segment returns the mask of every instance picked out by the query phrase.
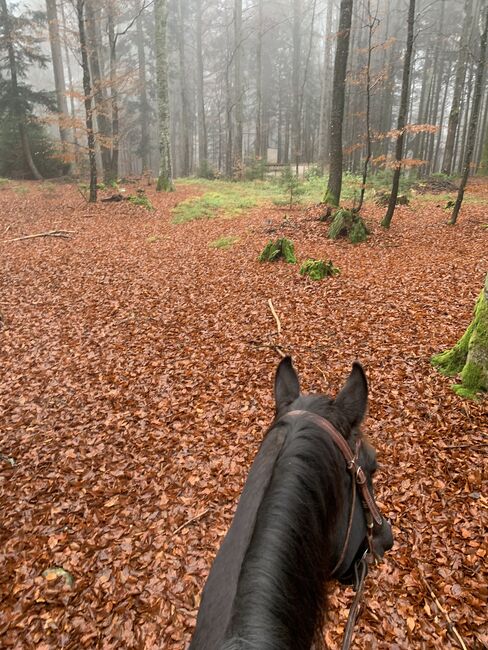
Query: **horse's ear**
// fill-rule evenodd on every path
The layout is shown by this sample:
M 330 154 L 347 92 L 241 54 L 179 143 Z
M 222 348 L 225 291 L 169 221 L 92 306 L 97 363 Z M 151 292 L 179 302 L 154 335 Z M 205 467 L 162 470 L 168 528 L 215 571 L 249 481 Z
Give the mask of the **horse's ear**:
M 341 410 L 346 417 L 351 427 L 359 425 L 362 421 L 366 413 L 368 397 L 368 387 L 366 375 L 360 363 L 354 361 L 351 373 L 350 373 L 345 385 L 336 398 L 335 403 L 337 407 Z
M 274 389 L 275 395 L 276 412 L 278 413 L 279 411 L 290 404 L 299 397 L 299 382 L 297 374 L 293 366 L 291 357 L 284 357 L 279 365 L 276 372 Z

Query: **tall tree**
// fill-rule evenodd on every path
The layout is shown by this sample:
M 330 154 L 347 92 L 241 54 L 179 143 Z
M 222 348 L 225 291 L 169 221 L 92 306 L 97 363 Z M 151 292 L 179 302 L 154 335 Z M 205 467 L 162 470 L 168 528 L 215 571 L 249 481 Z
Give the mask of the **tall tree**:
M 48 94 L 34 91 L 30 86 L 22 82 L 22 78 L 26 77 L 30 65 L 35 64 L 45 66 L 46 58 L 40 51 L 38 38 L 27 31 L 32 29 L 32 25 L 38 23 L 39 16 L 35 14 L 30 15 L 25 11 L 19 16 L 15 16 L 9 13 L 6 0 L 0 0 L 0 24 L 2 28 L 0 44 L 0 50 L 4 50 L 6 55 L 0 65 L 0 117 L 6 113 L 16 124 L 20 138 L 23 154 L 27 165 L 33 177 L 38 180 L 42 180 L 42 176 L 37 168 L 33 158 L 27 131 L 28 119 L 32 118 L 34 104 L 42 104 L 53 107 L 51 99 Z M 2 71 L 8 71 L 9 79 L 2 75 Z
M 291 126 L 291 161 L 296 164 L 296 171 L 298 175 L 298 164 L 301 154 L 301 147 L 300 106 L 300 73 L 301 51 L 301 34 L 302 12 L 302 4 L 301 0 L 294 0 L 293 5 L 293 17 L 292 30 L 293 52 L 292 77 L 292 103 Z
M 85 14 L 85 0 L 78 0 L 76 5 L 81 55 L 81 62 L 83 74 L 83 79 L 84 101 L 87 136 L 90 173 L 89 202 L 96 202 L 97 198 L 97 174 L 95 150 L 95 139 L 93 127 L 92 96 L 92 90 L 88 57 Z
M 242 81 L 242 42 L 243 38 L 242 31 L 242 0 L 234 0 L 234 105 L 235 107 L 234 112 L 235 116 L 234 123 L 234 169 L 241 170 L 243 157 L 243 95 L 244 93 Z
M 353 0 L 341 0 L 334 69 L 333 93 L 329 135 L 330 145 L 330 164 L 328 184 L 324 202 L 338 207 L 340 199 L 342 186 L 343 160 L 342 137 L 342 127 L 344 114 L 345 94 L 345 87 L 353 5 Z
M 150 106 L 148 100 L 146 73 L 146 61 L 142 15 L 139 14 L 136 21 L 137 37 L 138 69 L 139 93 L 139 108 L 140 118 L 141 138 L 139 147 L 143 174 L 150 169 L 150 155 L 149 124 Z
M 170 123 L 168 81 L 169 72 L 168 68 L 167 36 L 168 0 L 155 0 L 156 44 L 156 58 L 157 90 L 159 117 L 160 165 L 157 186 L 157 191 L 173 191 L 172 165 L 171 154 Z
M 203 45 L 203 13 L 202 0 L 196 0 L 196 56 L 197 60 L 196 71 L 197 104 L 198 122 L 198 140 L 199 170 L 200 174 L 208 175 L 208 142 L 206 118 L 205 104 L 204 85 Z
M 415 0 L 409 0 L 409 6 L 407 26 L 407 41 L 404 62 L 401 94 L 397 128 L 398 133 L 397 138 L 395 154 L 395 166 L 393 175 L 392 186 L 387 211 L 381 223 L 382 227 L 389 228 L 394 212 L 398 195 L 403 153 L 403 149 L 408 110 L 410 89 L 410 79 L 414 37 L 415 15 Z
M 464 17 L 456 68 L 456 75 L 454 84 L 453 97 L 449 117 L 447 135 L 442 166 L 442 172 L 446 174 L 452 173 L 455 150 L 455 143 L 460 118 L 462 95 L 465 81 L 467 64 L 469 52 L 469 38 L 472 21 L 472 10 L 473 0 L 466 0 L 464 7 Z
M 477 63 L 474 96 L 469 125 L 463 165 L 463 173 L 454 208 L 449 223 L 455 225 L 462 204 L 465 188 L 469 177 L 471 162 L 474 150 L 481 103 L 481 99 L 486 61 L 486 56 L 488 32 L 488 6 L 485 1 L 483 12 L 483 31 L 481 37 L 479 56 Z
M 48 24 L 50 44 L 55 85 L 58 111 L 59 115 L 59 126 L 60 138 L 65 148 L 69 141 L 69 129 L 67 125 L 69 120 L 68 110 L 66 96 L 66 89 L 63 64 L 61 44 L 57 11 L 56 0 L 46 0 L 46 9 Z

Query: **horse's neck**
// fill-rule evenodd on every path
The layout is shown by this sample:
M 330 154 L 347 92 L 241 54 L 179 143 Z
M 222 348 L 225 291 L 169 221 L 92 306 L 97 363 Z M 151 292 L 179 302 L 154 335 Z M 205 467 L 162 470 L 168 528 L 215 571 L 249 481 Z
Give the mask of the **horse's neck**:
M 323 586 L 330 574 L 338 550 L 332 547 L 337 517 L 336 485 L 324 475 L 310 493 L 309 489 L 315 478 L 291 475 L 288 481 L 271 485 L 259 513 L 252 539 L 242 565 L 232 610 L 232 621 L 227 631 L 228 643 L 222 647 L 228 650 L 251 647 L 265 648 L 271 650 L 309 650 L 325 603 Z

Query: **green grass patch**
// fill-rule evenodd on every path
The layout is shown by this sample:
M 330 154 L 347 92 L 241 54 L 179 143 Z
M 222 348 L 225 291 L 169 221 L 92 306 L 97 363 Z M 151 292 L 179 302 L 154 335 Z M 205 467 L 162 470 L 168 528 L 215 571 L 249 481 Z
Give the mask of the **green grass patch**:
M 138 192 L 138 195 L 131 195 L 127 197 L 127 200 L 134 205 L 143 207 L 149 211 L 154 211 L 154 208 L 148 197 L 143 193 Z
M 14 192 L 20 196 L 24 196 L 29 193 L 30 189 L 28 187 L 21 185 L 13 187 L 14 191 Z
M 295 263 L 297 262 L 294 249 L 294 245 L 292 241 L 286 238 L 280 238 L 273 241 L 269 241 L 261 253 L 258 259 L 261 262 L 275 262 L 282 259 L 289 263 Z
M 231 247 L 239 241 L 239 238 L 234 236 L 223 236 L 209 243 L 209 247 L 219 249 L 227 249 Z

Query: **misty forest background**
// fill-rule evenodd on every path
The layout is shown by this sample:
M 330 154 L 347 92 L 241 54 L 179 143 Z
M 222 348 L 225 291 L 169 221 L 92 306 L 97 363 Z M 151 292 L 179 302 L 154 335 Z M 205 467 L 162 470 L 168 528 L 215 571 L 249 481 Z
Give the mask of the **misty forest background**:
M 77 0 L 26 4 L 0 0 L 0 177 L 35 178 L 69 175 L 82 178 L 89 174 L 90 137 L 94 138 L 92 146 L 100 183 L 140 174 L 157 175 L 160 168 L 160 103 L 158 112 L 158 88 L 168 80 L 169 133 L 172 175 L 255 179 L 289 166 L 301 173 L 312 165 L 316 173 L 327 171 L 330 153 L 331 113 L 334 88 L 334 61 L 338 39 L 340 13 L 348 3 L 352 8 L 352 24 L 349 36 L 343 129 L 343 170 L 360 174 L 370 145 L 371 171 L 390 174 L 394 164 L 407 37 L 409 3 L 384 0 L 358 0 L 351 2 L 332 0 L 163 0 L 136 2 Z M 409 175 L 456 174 L 462 172 L 474 103 L 483 4 L 480 0 L 418 0 L 414 3 L 413 47 L 402 158 Z M 488 171 L 488 94 L 482 91 L 470 172 L 481 173 Z M 157 25 L 165 27 L 165 56 L 157 58 Z

